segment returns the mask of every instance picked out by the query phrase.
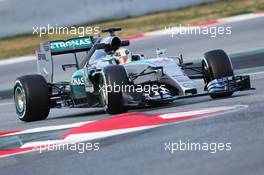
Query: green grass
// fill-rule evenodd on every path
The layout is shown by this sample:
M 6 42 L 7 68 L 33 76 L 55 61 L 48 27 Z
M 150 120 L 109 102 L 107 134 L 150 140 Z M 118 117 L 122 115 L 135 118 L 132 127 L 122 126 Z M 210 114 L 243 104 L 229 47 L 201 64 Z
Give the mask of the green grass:
M 120 36 L 127 36 L 140 33 L 148 32 L 165 28 L 165 26 L 173 26 L 191 24 L 213 20 L 223 17 L 232 16 L 240 14 L 249 13 L 259 11 L 264 11 L 264 0 L 223 0 L 215 2 L 186 8 L 184 8 L 171 11 L 148 14 L 143 16 L 137 17 L 133 17 L 124 19 L 81 25 L 84 26 L 98 26 L 102 29 L 112 27 L 121 27 L 124 29 L 117 34 Z M 38 47 L 40 42 L 49 40 L 64 39 L 73 37 L 77 37 L 73 35 L 46 35 L 40 38 L 39 36 L 30 34 L 26 34 L 22 35 L 0 39 L 0 59 L 8 58 L 17 56 L 30 55 L 34 54 L 34 50 Z

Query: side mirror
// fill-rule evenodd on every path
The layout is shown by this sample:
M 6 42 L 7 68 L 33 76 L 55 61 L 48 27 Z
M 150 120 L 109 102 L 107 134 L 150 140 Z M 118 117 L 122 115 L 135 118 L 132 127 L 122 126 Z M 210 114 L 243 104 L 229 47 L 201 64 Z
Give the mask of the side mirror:
M 130 45 L 130 41 L 128 40 L 122 40 L 121 42 L 121 46 L 129 46 Z
M 94 46 L 96 50 L 99 49 L 105 49 L 106 48 L 106 44 L 104 43 L 97 43 L 99 44 L 95 44 L 95 46 Z

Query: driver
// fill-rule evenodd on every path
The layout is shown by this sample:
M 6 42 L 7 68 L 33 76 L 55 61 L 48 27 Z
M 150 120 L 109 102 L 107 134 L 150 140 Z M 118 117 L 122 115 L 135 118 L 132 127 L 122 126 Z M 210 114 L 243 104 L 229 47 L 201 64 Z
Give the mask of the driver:
M 121 48 L 117 50 L 114 54 L 114 56 L 116 56 L 118 60 L 118 64 L 124 64 L 129 62 L 132 61 L 132 55 L 130 51 L 128 49 L 124 48 Z

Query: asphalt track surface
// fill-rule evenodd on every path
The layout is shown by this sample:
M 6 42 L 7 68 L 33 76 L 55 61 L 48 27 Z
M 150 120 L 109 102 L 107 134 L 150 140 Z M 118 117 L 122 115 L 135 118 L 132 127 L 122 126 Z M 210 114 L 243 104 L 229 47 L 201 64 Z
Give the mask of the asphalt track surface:
M 138 132 L 98 140 L 100 144 L 100 151 L 92 151 L 81 154 L 70 151 L 54 151 L 41 154 L 34 152 L 0 159 L 0 174 L 90 174 L 205 174 L 264 174 L 264 153 L 263 149 L 264 139 L 264 109 L 264 93 L 263 89 L 264 81 L 264 73 L 251 75 L 252 85 L 257 90 L 237 93 L 231 98 L 212 100 L 208 97 L 201 97 L 190 99 L 182 99 L 170 105 L 155 108 L 137 109 L 131 110 L 152 114 L 159 113 L 176 112 L 180 110 L 190 110 L 222 106 L 230 106 L 235 104 L 248 105 L 248 108 L 236 112 L 220 114 L 214 117 L 180 123 Z M 170 54 L 184 53 L 187 58 L 201 58 L 203 53 L 212 49 L 221 48 L 229 52 L 238 52 L 244 50 L 249 50 L 263 47 L 264 43 L 263 29 L 264 25 L 264 18 L 251 20 L 232 24 L 233 35 L 229 36 L 223 36 L 212 39 L 206 36 L 181 36 L 177 38 L 160 37 L 132 42 L 135 51 L 154 55 L 155 47 L 166 48 Z M 44 121 L 28 123 L 19 122 L 16 117 L 11 99 L 0 101 L 0 131 L 33 128 L 43 126 L 67 124 L 84 121 L 104 119 L 110 116 L 99 109 L 56 109 L 52 110 L 48 119 Z M 172 154 L 164 150 L 164 142 L 177 142 L 180 140 L 194 142 L 206 142 L 211 143 L 232 142 L 232 150 L 219 152 L 214 154 L 204 151 L 178 151 Z M 14 65 L 8 65 L 0 67 L 1 81 L 1 87 L 10 87 L 16 76 L 32 73 L 36 71 L 35 63 L 31 61 Z M 249 59 L 237 61 L 241 68 L 264 66 L 261 56 L 256 61 L 258 65 L 250 65 Z M 198 86 L 202 87 L 202 81 L 197 81 Z

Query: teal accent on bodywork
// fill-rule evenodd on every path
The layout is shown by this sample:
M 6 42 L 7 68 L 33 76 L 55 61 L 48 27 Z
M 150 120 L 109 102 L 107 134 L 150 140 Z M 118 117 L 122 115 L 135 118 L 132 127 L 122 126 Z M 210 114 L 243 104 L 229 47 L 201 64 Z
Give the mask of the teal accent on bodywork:
M 81 70 L 77 70 L 72 76 L 70 84 L 71 88 L 71 91 L 74 98 L 85 98 L 86 96 L 85 88 L 84 71 L 83 69 L 79 69 Z
M 75 38 L 64 41 L 65 40 L 58 41 L 54 41 L 50 42 L 50 48 L 52 52 L 64 51 L 69 50 L 82 48 L 87 47 L 92 47 L 92 41 L 90 37 L 84 37 L 80 38 Z
M 149 64 L 155 66 L 153 67 L 157 66 L 160 66 L 160 64 L 165 62 L 166 61 L 175 63 L 176 62 L 172 60 L 174 59 L 168 58 L 156 58 L 152 59 L 147 59 L 135 61 L 133 61 L 126 64 L 132 65 L 135 64 L 135 65 L 140 64 Z
M 131 64 L 129 65 L 134 64 L 142 64 L 146 63 L 147 64 L 153 64 L 153 66 L 157 66 L 156 65 L 151 59 L 147 60 L 143 60 L 133 61 L 126 64 Z

